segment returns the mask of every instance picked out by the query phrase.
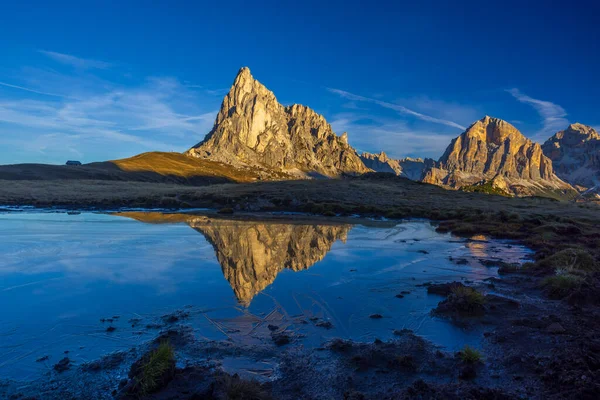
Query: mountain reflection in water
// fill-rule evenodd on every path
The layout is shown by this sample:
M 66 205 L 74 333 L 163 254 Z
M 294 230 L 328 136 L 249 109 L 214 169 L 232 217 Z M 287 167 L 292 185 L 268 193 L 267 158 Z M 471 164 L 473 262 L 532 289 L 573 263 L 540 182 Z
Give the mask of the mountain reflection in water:
M 204 236 L 214 249 L 224 276 L 230 284 L 239 302 L 248 306 L 255 296 L 275 281 L 278 274 L 285 269 L 296 271 L 305 270 L 323 259 L 337 239 L 345 243 L 352 224 L 333 224 L 327 225 L 304 222 L 295 223 L 274 221 L 232 220 L 182 214 L 172 214 L 137 212 L 124 212 L 115 215 L 127 217 L 146 223 L 167 223 L 184 222 Z
M 242 345 L 272 345 L 270 325 L 291 333 L 299 346 L 317 347 L 334 337 L 363 341 L 391 338 L 397 329 L 411 329 L 427 340 L 454 350 L 481 339 L 481 332 L 466 331 L 430 314 L 441 298 L 426 292 L 427 282 L 478 281 L 497 276 L 493 261 L 521 262 L 530 252 L 521 246 L 484 237 L 460 238 L 437 232 L 429 220 L 386 221 L 270 215 L 251 217 L 149 212 L 129 212 L 110 215 L 86 212 L 72 215 L 55 211 L 0 213 L 0 234 L 4 237 L 0 252 L 0 338 L 0 378 L 32 379 L 44 373 L 68 351 L 69 358 L 80 364 L 114 351 L 125 350 L 154 339 L 160 330 L 181 324 L 193 330 L 198 340 L 215 341 L 226 340 Z M 383 315 L 381 319 L 368 318 L 374 314 Z M 35 361 L 49 356 L 48 362 Z

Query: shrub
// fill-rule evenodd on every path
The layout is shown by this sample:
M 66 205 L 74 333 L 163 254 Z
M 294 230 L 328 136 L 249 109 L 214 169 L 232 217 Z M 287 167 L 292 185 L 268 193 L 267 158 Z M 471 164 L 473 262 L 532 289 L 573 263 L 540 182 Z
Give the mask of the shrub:
M 561 298 L 565 297 L 570 293 L 576 288 L 580 286 L 583 282 L 583 278 L 578 276 L 567 273 L 559 273 L 553 276 L 547 277 L 542 281 L 542 286 L 546 291 L 549 297 L 554 298 Z
M 563 269 L 571 272 L 576 271 L 591 272 L 598 271 L 598 266 L 593 256 L 585 250 L 573 248 L 569 248 L 560 251 L 541 260 L 536 264 L 539 267 L 552 270 Z
M 453 297 L 452 301 L 460 302 L 465 304 L 469 308 L 473 309 L 478 308 L 483 306 L 486 302 L 485 297 L 482 293 L 471 287 L 465 286 L 456 286 L 451 289 L 451 297 Z
M 459 356 L 461 360 L 465 363 L 470 364 L 474 364 L 482 361 L 483 357 L 481 353 L 476 349 L 470 347 L 470 346 L 466 345 L 465 346 L 461 352 L 459 352 Z

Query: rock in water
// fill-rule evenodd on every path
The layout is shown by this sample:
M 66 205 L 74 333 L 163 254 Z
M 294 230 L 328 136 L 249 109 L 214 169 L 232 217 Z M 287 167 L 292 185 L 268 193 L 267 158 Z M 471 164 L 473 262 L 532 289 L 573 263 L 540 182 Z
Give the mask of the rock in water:
M 566 195 L 575 195 L 574 189 L 554 174 L 551 160 L 543 154 L 541 146 L 527 138 L 512 125 L 502 120 L 487 116 L 473 124 L 464 132 L 452 141 L 439 161 L 425 171 L 423 181 L 429 183 L 454 188 L 459 188 L 489 182 L 505 187 L 509 193 L 521 196 L 545 194 Z
M 600 135 L 596 130 L 589 126 L 578 123 L 569 125 L 567 129 L 558 132 L 545 142 L 542 146 L 543 151 L 546 156 L 551 159 L 556 173 L 561 179 L 585 189 L 598 185 L 600 182 Z
M 229 92 L 224 99 L 213 128 L 201 143 L 189 150 L 188 154 L 194 157 L 209 159 L 240 167 L 250 167 L 266 171 L 273 170 L 281 172 L 280 178 L 317 175 L 335 177 L 344 173 L 359 174 L 369 171 L 353 148 L 348 144 L 347 135 L 337 136 L 323 116 L 309 108 L 301 105 L 294 105 L 285 107 L 278 102 L 274 94 L 252 76 L 249 69 L 244 67 L 239 72 Z

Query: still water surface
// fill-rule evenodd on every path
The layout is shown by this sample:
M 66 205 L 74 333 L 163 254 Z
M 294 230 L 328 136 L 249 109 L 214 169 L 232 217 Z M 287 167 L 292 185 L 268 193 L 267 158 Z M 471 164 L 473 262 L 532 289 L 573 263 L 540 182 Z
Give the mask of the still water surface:
M 530 254 L 529 250 L 513 243 L 477 237 L 470 240 L 436 232 L 428 221 L 379 222 L 360 220 L 337 222 L 333 219 L 314 221 L 306 220 L 239 220 L 193 215 L 134 212 L 114 214 L 21 212 L 0 214 L 0 378 L 29 380 L 48 370 L 68 352 L 69 358 L 80 364 L 116 350 L 124 350 L 152 339 L 165 327 L 180 324 L 190 325 L 198 340 L 228 340 L 245 344 L 269 342 L 264 325 L 271 324 L 285 327 L 299 336 L 294 345 L 316 347 L 334 336 L 364 341 L 392 338 L 394 329 L 408 328 L 451 351 L 479 340 L 481 332 L 464 330 L 429 314 L 442 298 L 426 293 L 423 283 L 462 280 L 478 281 L 497 275 L 495 268 L 483 266 L 480 259 L 500 259 L 507 262 L 523 262 Z M 379 313 L 382 319 L 368 318 Z

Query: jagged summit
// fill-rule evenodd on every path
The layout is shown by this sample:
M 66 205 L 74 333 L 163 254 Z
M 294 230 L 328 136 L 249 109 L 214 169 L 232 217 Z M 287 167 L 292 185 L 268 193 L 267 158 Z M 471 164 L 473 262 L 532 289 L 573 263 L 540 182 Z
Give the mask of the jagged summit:
M 318 174 L 331 177 L 338 176 L 343 173 L 363 173 L 369 171 L 362 162 L 356 152 L 348 143 L 347 135 L 337 136 L 323 116 L 308 107 L 296 104 L 285 107 L 278 102 L 274 94 L 252 76 L 248 67 L 240 69 L 229 92 L 224 99 L 212 130 L 203 141 L 188 151 L 188 155 L 223 162 L 231 165 L 278 171 L 291 176 Z
M 579 123 L 575 123 L 568 126 L 567 129 L 558 132 L 546 141 L 542 146 L 544 154 L 552 160 L 555 169 L 558 176 L 572 184 L 579 186 L 583 189 L 592 187 L 600 184 L 600 136 L 596 130 L 590 126 Z
M 502 180 L 506 185 L 509 192 L 520 195 L 529 195 L 544 190 L 569 191 L 573 189 L 554 174 L 551 161 L 543 153 L 540 145 L 527 138 L 512 125 L 501 119 L 486 116 L 471 125 L 466 131 L 452 141 L 439 161 L 425 173 L 424 178 L 425 182 L 456 188 L 472 185 L 483 181 Z

